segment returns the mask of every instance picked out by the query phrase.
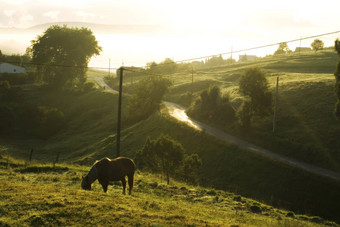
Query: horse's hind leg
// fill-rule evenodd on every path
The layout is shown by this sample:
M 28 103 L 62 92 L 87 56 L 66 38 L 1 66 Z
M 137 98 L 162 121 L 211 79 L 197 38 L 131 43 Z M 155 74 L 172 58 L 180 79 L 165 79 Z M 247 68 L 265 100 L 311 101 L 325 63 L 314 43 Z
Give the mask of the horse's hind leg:
M 133 188 L 134 178 L 134 174 L 130 174 L 132 175 L 128 175 L 128 179 L 129 189 L 129 194 L 130 196 Z
M 125 177 L 121 179 L 122 184 L 123 188 L 123 194 L 125 195 L 126 184 L 126 180 Z

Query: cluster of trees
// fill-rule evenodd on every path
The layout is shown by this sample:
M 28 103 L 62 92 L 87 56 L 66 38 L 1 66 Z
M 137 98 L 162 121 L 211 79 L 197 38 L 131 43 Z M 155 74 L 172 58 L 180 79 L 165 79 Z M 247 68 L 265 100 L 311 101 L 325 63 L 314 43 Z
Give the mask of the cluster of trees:
M 279 55 L 292 53 L 292 52 L 289 48 L 287 44 L 287 42 L 283 42 L 281 43 L 280 43 L 278 48 L 274 53 L 274 55 Z
M 161 76 L 154 75 L 150 75 L 143 79 L 139 80 L 129 100 L 127 108 L 127 118 L 132 121 L 138 121 L 144 119 L 148 117 L 152 114 L 159 110 L 164 96 L 169 90 L 172 84 L 170 80 Z
M 99 45 L 91 30 L 84 28 L 69 28 L 66 26 L 59 26 L 52 26 L 45 31 L 43 35 L 37 37 L 37 39 L 32 41 L 32 45 L 27 51 L 32 58 L 33 65 L 36 65 L 37 71 L 37 80 L 45 83 L 52 88 L 59 89 L 57 90 L 79 88 L 83 86 L 86 80 L 86 74 L 87 66 L 91 57 L 99 54 L 102 49 Z
M 9 63 L 16 65 L 23 66 L 27 67 L 28 64 L 26 64 L 31 62 L 31 58 L 29 54 L 27 53 L 23 55 L 16 54 L 10 55 L 3 54 L 1 50 L 0 51 L 0 62 L 4 62 Z
M 159 63 L 153 62 L 147 63 L 146 67 L 146 71 L 149 73 L 158 74 L 169 74 L 182 71 L 190 71 L 194 69 L 201 69 L 218 66 L 235 63 L 237 61 L 231 58 L 225 59 L 223 59 L 222 55 L 217 55 L 219 56 L 213 56 L 203 61 L 197 61 L 186 63 L 177 63 L 172 60 L 173 59 L 167 58 L 163 61 Z
M 149 73 L 161 73 L 159 74 L 165 73 L 170 74 L 176 72 L 179 67 L 177 63 L 175 63 L 172 59 L 168 58 L 165 59 L 165 60 L 157 64 L 158 63 L 154 62 L 147 63 L 146 68 Z
M 228 94 L 222 95 L 219 86 L 213 86 L 208 89 L 203 91 L 197 99 L 192 104 L 187 111 L 189 115 L 195 118 L 204 119 L 214 119 L 214 121 L 219 121 L 219 122 L 228 124 L 234 121 L 236 116 L 235 113 L 235 109 L 231 106 L 230 98 Z
M 334 73 L 336 81 L 335 88 L 335 92 L 338 100 L 335 106 L 334 115 L 335 113 L 336 118 L 340 120 L 340 60 L 339 63 L 338 62 L 337 67 L 335 73 Z M 338 38 L 335 42 L 335 49 L 340 56 L 340 41 Z
M 218 55 L 220 56 L 212 56 L 212 57 L 207 59 L 204 61 L 204 65 L 200 67 L 203 67 L 201 68 L 207 67 L 211 67 L 223 65 L 235 63 L 236 61 L 236 60 L 231 58 L 225 59 L 223 59 L 222 55 Z
M 290 50 L 287 44 L 287 42 L 283 42 L 281 43 L 280 43 L 278 48 L 274 53 L 274 55 L 288 54 L 292 53 L 292 50 Z M 311 44 L 312 50 L 314 50 L 316 52 L 323 49 L 324 47 L 324 43 L 323 41 L 319 39 L 315 39 Z
M 162 134 L 155 140 L 147 139 L 142 149 L 136 153 L 135 161 L 138 168 L 144 170 L 158 173 L 162 173 L 166 176 L 167 184 L 171 183 L 170 182 L 170 176 L 176 176 L 185 180 L 192 183 L 197 183 L 198 175 L 200 168 L 202 165 L 202 161 L 197 154 L 187 155 L 182 145 L 177 141 L 171 138 L 170 136 Z
M 193 102 L 187 112 L 191 116 L 200 119 L 212 119 L 217 122 L 227 124 L 234 123 L 237 119 L 242 128 L 247 129 L 251 127 L 251 123 L 254 116 L 265 116 L 270 114 L 272 109 L 272 94 L 269 90 L 268 81 L 267 81 L 265 72 L 258 68 L 250 68 L 245 70 L 244 74 L 240 77 L 239 84 L 239 91 L 245 98 L 240 108 L 236 111 L 233 107 L 230 101 L 229 95 L 227 94 L 222 95 L 219 87 L 213 86 L 208 89 L 201 92 L 199 97 Z
M 250 68 L 245 70 L 244 74 L 240 77 L 239 84 L 239 90 L 241 94 L 245 96 L 245 98 L 237 114 L 241 125 L 244 128 L 249 128 L 251 125 L 251 121 L 254 116 L 263 116 L 271 114 L 272 104 L 272 94 L 269 90 L 268 81 L 267 81 L 265 72 L 258 68 Z
M 19 66 L 25 67 L 27 71 L 30 67 L 31 57 L 27 54 L 21 55 L 17 54 L 13 55 L 9 55 L 3 54 L 1 50 L 0 51 L 0 62 L 4 62 Z M 25 73 L 15 74 L 1 73 L 0 76 L 0 81 L 7 81 L 12 85 L 27 83 L 31 81 L 33 81 L 33 75 L 31 74 Z

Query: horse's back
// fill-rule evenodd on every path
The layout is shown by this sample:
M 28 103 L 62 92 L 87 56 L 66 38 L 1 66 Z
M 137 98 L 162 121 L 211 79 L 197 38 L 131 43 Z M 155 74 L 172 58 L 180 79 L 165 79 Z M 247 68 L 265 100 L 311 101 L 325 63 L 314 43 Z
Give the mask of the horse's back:
M 134 174 L 136 166 L 132 159 L 131 159 L 124 157 L 119 157 L 115 159 L 110 160 L 112 161 L 110 162 L 114 165 L 118 166 L 120 170 L 124 172 L 125 174 L 129 175 Z
M 105 157 L 98 162 L 97 167 L 99 169 L 100 175 L 104 175 L 112 179 L 118 177 L 118 178 L 126 176 L 130 176 L 134 174 L 135 170 L 135 163 L 131 159 L 124 157 L 119 157 L 115 159 L 110 159 Z

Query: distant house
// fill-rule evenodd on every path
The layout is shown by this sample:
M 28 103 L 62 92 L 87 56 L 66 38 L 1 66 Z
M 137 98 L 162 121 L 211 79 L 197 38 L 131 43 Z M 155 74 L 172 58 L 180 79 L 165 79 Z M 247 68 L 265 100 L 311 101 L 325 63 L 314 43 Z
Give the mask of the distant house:
M 311 51 L 311 48 L 307 47 L 296 47 L 295 52 L 306 52 Z
M 6 73 L 13 74 L 26 73 L 26 69 L 22 67 L 14 65 L 7 63 L 1 63 L 0 61 L 0 73 Z
M 239 55 L 239 62 L 253 60 L 254 60 L 258 57 L 255 55 L 248 55 L 244 54 L 246 55 Z

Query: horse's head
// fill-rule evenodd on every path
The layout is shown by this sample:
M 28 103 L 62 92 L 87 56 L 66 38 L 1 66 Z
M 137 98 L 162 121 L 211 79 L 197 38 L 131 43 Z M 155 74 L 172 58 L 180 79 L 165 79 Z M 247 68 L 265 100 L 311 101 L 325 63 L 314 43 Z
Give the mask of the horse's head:
M 91 182 L 90 184 L 87 174 L 84 178 L 83 176 L 82 179 L 81 185 L 82 189 L 87 190 L 91 190 Z

